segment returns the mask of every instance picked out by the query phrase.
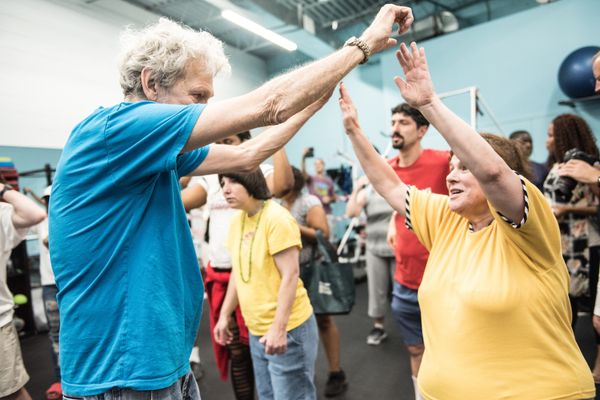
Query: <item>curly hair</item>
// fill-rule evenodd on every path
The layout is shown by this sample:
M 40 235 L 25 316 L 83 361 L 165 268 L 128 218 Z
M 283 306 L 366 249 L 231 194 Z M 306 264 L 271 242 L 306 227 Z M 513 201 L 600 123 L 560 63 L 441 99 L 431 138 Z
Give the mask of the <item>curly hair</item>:
M 553 127 L 554 145 L 554 150 L 553 155 L 556 162 L 563 162 L 565 152 L 571 149 L 576 148 L 588 154 L 594 156 L 597 160 L 599 153 L 595 138 L 589 126 L 583 118 L 573 114 L 562 114 L 553 119 L 552 123 Z
M 141 79 L 141 72 L 146 67 L 152 71 L 152 78 L 163 88 L 171 88 L 179 78 L 183 76 L 186 66 L 191 59 L 203 60 L 206 70 L 214 77 L 222 73 L 228 74 L 230 70 L 230 65 L 225 55 L 222 42 L 207 32 L 199 31 L 165 18 L 160 18 L 159 21 L 141 30 L 137 31 L 129 26 L 121 35 L 121 44 L 122 48 L 119 60 L 120 84 L 125 96 L 132 95 L 142 99 L 146 98 L 143 89 Z

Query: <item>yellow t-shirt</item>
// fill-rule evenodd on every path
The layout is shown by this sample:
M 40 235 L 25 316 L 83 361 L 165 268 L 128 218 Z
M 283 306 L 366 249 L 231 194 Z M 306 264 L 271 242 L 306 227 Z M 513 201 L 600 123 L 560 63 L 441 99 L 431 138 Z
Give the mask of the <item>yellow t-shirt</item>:
M 230 221 L 229 233 L 226 245 L 231 255 L 232 265 L 232 276 L 235 280 L 240 307 L 246 324 L 250 332 L 257 337 L 265 334 L 273 323 L 278 303 L 278 299 L 281 277 L 274 261 L 273 255 L 291 247 L 301 248 L 300 230 L 296 221 L 287 210 L 277 203 L 270 200 L 265 203 L 263 210 L 250 218 L 243 210 L 235 214 Z M 287 331 L 294 329 L 307 320 L 312 315 L 313 310 L 302 282 L 298 279 L 295 298 L 287 325 Z M 252 246 L 252 264 L 250 269 L 250 250 Z M 241 244 L 241 259 L 240 256 L 240 242 Z M 256 236 L 253 243 L 252 236 Z
M 561 254 L 559 229 L 552 211 L 540 191 L 531 182 L 525 181 L 528 194 L 529 213 L 526 222 L 518 229 L 503 220 L 490 205 L 494 220 L 488 227 L 476 232 L 469 232 L 469 222 L 448 208 L 448 197 L 410 188 L 410 221 L 417 236 L 430 253 L 418 297 L 421 308 L 425 350 L 418 377 L 419 388 L 427 400 L 510 399 L 538 400 L 547 399 L 587 399 L 595 397 L 595 388 L 590 370 L 580 351 L 571 328 L 571 312 L 568 296 L 568 273 Z

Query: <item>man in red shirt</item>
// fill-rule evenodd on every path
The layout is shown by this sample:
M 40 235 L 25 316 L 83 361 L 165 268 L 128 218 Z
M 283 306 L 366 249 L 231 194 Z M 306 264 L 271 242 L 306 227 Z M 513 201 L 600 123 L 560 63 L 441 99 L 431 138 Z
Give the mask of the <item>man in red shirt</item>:
M 417 295 L 429 254 L 414 234 L 405 227 L 405 218 L 394 213 L 388 232 L 388 244 L 395 250 L 396 264 L 392 301 L 392 313 L 399 327 L 410 356 L 412 377 L 415 388 L 415 399 L 421 398 L 417 388 L 416 381 L 424 349 L 421 325 L 421 315 Z M 420 189 L 430 188 L 433 193 L 447 194 L 446 177 L 449 171 L 450 152 L 422 148 L 421 140 L 429 128 L 429 123 L 419 111 L 403 103 L 392 109 L 392 146 L 400 152 L 397 156 L 388 161 L 401 180 Z

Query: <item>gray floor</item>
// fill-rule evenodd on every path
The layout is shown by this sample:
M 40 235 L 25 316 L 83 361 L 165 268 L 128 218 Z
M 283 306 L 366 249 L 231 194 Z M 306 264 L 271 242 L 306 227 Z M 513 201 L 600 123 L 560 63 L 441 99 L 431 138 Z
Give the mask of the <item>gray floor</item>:
M 341 336 L 342 367 L 345 371 L 350 385 L 346 394 L 338 397 L 338 399 L 356 400 L 373 399 L 383 399 L 414 400 L 408 355 L 403 347 L 401 338 L 392 324 L 391 316 L 386 323 L 389 338 L 379 346 L 370 346 L 366 344 L 366 336 L 371 328 L 371 322 L 367 315 L 367 283 L 357 284 L 357 300 L 351 315 L 335 317 Z M 234 400 L 229 381 L 224 382 L 219 379 L 210 349 L 206 348 L 200 350 L 205 370 L 205 377 L 200 383 L 203 400 Z M 316 370 L 316 382 L 319 399 L 326 399 L 323 395 L 324 386 L 327 379 L 328 369 L 324 353 L 321 348 L 318 355 Z M 203 321 L 201 328 L 201 333 L 205 338 L 208 334 L 208 321 Z
M 392 324 L 387 320 L 389 339 L 376 348 L 365 344 L 365 338 L 372 324 L 366 314 L 367 292 L 366 283 L 357 285 L 357 302 L 351 315 L 335 317 L 341 332 L 342 350 L 342 364 L 350 383 L 348 392 L 337 399 L 360 400 L 410 400 L 414 399 L 408 356 L 402 345 L 401 338 Z M 49 342 L 45 334 L 41 334 L 22 338 L 22 347 L 25 363 L 31 378 L 27 386 L 34 400 L 44 399 L 44 392 L 53 380 L 52 374 Z M 221 381 L 218 376 L 209 341 L 205 339 L 201 351 L 205 374 L 204 378 L 199 382 L 203 400 L 233 400 L 234 398 L 229 382 Z M 595 348 L 591 320 L 589 316 L 580 316 L 576 331 L 578 342 L 590 365 L 595 355 Z M 322 349 L 318 355 L 316 383 L 320 400 L 325 398 L 322 394 L 327 375 L 327 366 Z M 208 338 L 208 323 L 205 312 L 201 327 L 201 337 Z

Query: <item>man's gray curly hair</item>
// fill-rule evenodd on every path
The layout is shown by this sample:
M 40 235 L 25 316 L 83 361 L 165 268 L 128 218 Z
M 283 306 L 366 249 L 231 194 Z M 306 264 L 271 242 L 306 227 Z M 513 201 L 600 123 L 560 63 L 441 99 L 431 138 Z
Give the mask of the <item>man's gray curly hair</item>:
M 202 60 L 208 72 L 214 77 L 220 74 L 226 74 L 230 73 L 231 68 L 223 48 L 223 43 L 207 32 L 199 31 L 165 18 L 160 18 L 159 21 L 140 30 L 135 30 L 129 26 L 121 35 L 121 52 L 119 66 L 121 87 L 125 96 L 133 95 L 139 98 L 146 98 L 141 81 L 141 70 L 146 67 L 152 70 L 154 80 L 161 86 L 168 89 L 174 85 L 177 80 L 183 76 L 188 62 L 192 59 Z

